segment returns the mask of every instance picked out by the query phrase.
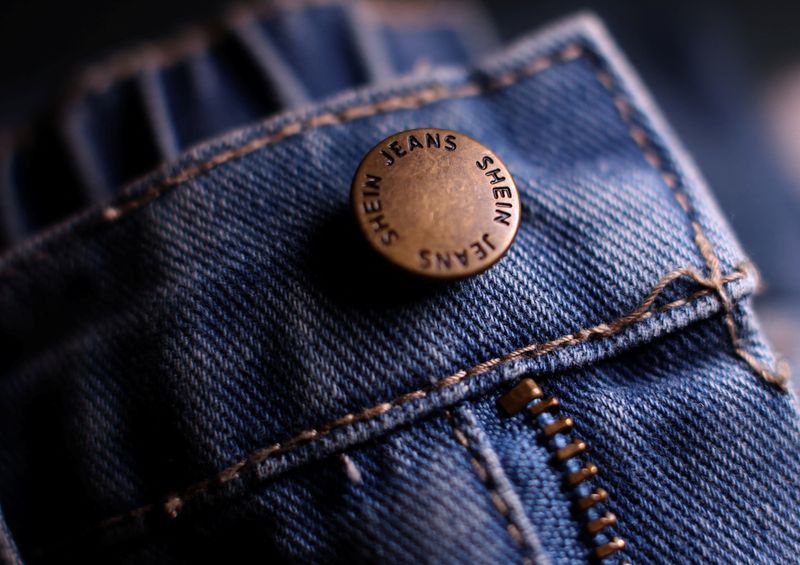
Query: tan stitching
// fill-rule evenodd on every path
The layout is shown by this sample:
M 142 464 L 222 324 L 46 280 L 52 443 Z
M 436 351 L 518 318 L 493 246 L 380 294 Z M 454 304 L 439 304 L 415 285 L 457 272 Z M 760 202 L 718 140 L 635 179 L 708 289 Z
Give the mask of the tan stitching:
M 186 502 L 212 488 L 239 478 L 241 473 L 272 457 L 279 455 L 326 436 L 338 429 L 377 417 L 411 401 L 424 398 L 432 392 L 444 389 L 486 372 L 492 368 L 511 362 L 524 356 L 539 357 L 558 349 L 584 343 L 593 339 L 609 337 L 638 322 L 648 319 L 656 314 L 666 312 L 685 305 L 715 291 L 715 282 L 700 275 L 691 269 L 681 268 L 670 272 L 662 278 L 639 306 L 629 313 L 609 323 L 603 323 L 568 334 L 543 343 L 533 343 L 443 378 L 429 386 L 400 396 L 389 402 L 385 402 L 359 412 L 348 414 L 315 429 L 306 430 L 283 442 L 276 443 L 254 452 L 247 457 L 227 467 L 213 477 L 190 486 L 181 492 L 169 494 L 161 505 L 149 504 L 110 518 L 98 524 L 98 528 L 109 527 L 131 517 L 140 517 L 160 507 L 168 516 L 176 517 Z M 681 278 L 689 278 L 704 287 L 687 298 L 679 299 L 657 308 L 653 308 L 654 303 L 669 284 Z M 743 264 L 736 272 L 720 277 L 725 284 L 746 277 L 747 271 Z
M 715 284 L 715 289 L 725 309 L 725 323 L 735 352 L 762 378 L 771 383 L 786 389 L 789 376 L 789 365 L 778 361 L 774 373 L 768 366 L 757 359 L 742 346 L 738 333 L 733 313 L 733 304 L 724 286 L 720 280 L 720 264 L 711 244 L 706 237 L 697 221 L 693 221 L 692 225 L 694 230 L 696 243 L 702 254 L 711 273 L 712 279 Z
M 75 106 L 88 95 L 105 91 L 115 83 L 129 78 L 147 69 L 158 67 L 166 67 L 176 64 L 185 58 L 209 48 L 222 39 L 224 30 L 221 24 L 212 23 L 192 25 L 170 37 L 146 42 L 131 47 L 93 64 L 79 73 L 60 104 L 65 110 Z M 232 26 L 239 21 L 251 18 L 268 18 L 279 14 L 317 7 L 357 4 L 358 0 L 295 0 L 289 1 L 260 2 L 256 1 L 235 5 L 227 10 L 223 19 Z M 446 2 L 430 2 L 422 0 L 417 2 L 405 2 L 416 16 L 416 24 L 428 27 L 452 21 L 456 24 L 467 16 L 467 11 L 455 9 Z M 366 15 L 378 23 L 393 25 L 410 23 L 398 20 L 397 11 L 395 7 L 390 17 L 372 9 Z M 367 2 L 373 8 L 379 7 L 380 2 Z M 431 9 L 437 4 L 445 4 L 437 9 Z
M 778 363 L 774 372 L 765 364 L 758 360 L 744 348 L 739 338 L 733 313 L 733 304 L 727 293 L 720 268 L 720 262 L 711 243 L 705 235 L 699 222 L 694 218 L 695 213 L 675 174 L 669 171 L 656 150 L 652 145 L 646 131 L 634 122 L 634 113 L 632 107 L 624 96 L 616 91 L 615 81 L 609 73 L 600 67 L 598 62 L 590 58 L 596 69 L 595 73 L 598 80 L 612 95 L 614 105 L 629 128 L 629 134 L 642 151 L 647 162 L 656 169 L 671 191 L 681 208 L 686 214 L 693 230 L 695 243 L 709 270 L 710 280 L 713 284 L 713 291 L 717 293 L 725 311 L 725 323 L 734 351 L 763 379 L 786 390 L 790 367 L 785 363 Z
M 275 133 L 252 140 L 241 146 L 223 151 L 206 160 L 165 179 L 160 183 L 151 187 L 138 197 L 103 210 L 102 218 L 107 221 L 114 221 L 136 210 L 158 198 L 170 189 L 191 179 L 230 160 L 244 156 L 291 136 L 322 126 L 344 123 L 382 113 L 406 109 L 414 109 L 441 100 L 473 96 L 489 90 L 501 88 L 546 69 L 556 62 L 562 62 L 578 58 L 583 52 L 579 45 L 570 45 L 554 56 L 542 57 L 520 69 L 506 72 L 487 84 L 473 82 L 458 86 L 435 85 L 407 95 L 399 95 L 372 103 L 353 107 L 337 112 L 330 112 L 319 115 L 302 122 L 293 122 L 281 128 Z
M 66 98 L 64 105 L 68 107 L 77 103 L 87 95 L 105 90 L 115 83 L 135 75 L 148 68 L 170 66 L 191 55 L 206 49 L 221 39 L 224 29 L 218 24 L 213 23 L 205 25 L 194 25 L 170 37 L 141 44 L 112 55 L 106 59 L 92 65 L 82 72 Z M 348 0 L 296 0 L 292 2 L 252 2 L 232 6 L 227 12 L 226 20 L 232 22 L 248 17 L 268 17 L 282 11 L 294 11 L 316 6 L 346 2 Z
M 242 472 L 268 459 L 329 434 L 339 428 L 376 417 L 410 401 L 426 397 L 429 392 L 446 388 L 483 373 L 494 367 L 528 355 L 538 357 L 560 348 L 580 344 L 596 338 L 612 336 L 628 326 L 662 312 L 683 306 L 712 292 L 718 294 L 728 317 L 730 302 L 723 284 L 746 276 L 743 268 L 733 274 L 719 277 L 718 260 L 716 270 L 711 269 L 712 279 L 707 279 L 690 269 L 678 269 L 663 277 L 636 309 L 612 322 L 600 324 L 541 344 L 532 344 L 443 378 L 430 387 L 405 394 L 390 402 L 384 403 L 355 414 L 349 414 L 314 430 L 307 430 L 282 443 L 277 443 L 262 449 L 223 470 L 214 477 L 195 484 L 181 492 L 169 495 L 161 505 L 146 505 L 103 521 L 97 526 L 107 527 L 131 517 L 140 517 L 159 507 L 172 517 L 176 517 L 185 503 L 216 485 L 221 485 L 238 478 Z M 240 147 L 224 151 L 153 186 L 137 198 L 105 210 L 102 218 L 108 221 L 116 220 L 158 198 L 171 188 L 232 159 L 243 156 L 287 137 L 315 127 L 346 122 L 383 112 L 417 107 L 446 98 L 473 96 L 484 91 L 502 87 L 548 68 L 556 62 L 572 60 L 584 54 L 582 47 L 576 44 L 567 47 L 554 56 L 542 57 L 517 70 L 504 73 L 485 86 L 475 82 L 456 87 L 434 86 L 411 95 L 399 96 L 335 113 L 326 113 L 303 122 L 288 124 L 273 134 L 252 140 Z M 703 288 L 692 295 L 658 308 L 651 307 L 667 286 L 678 278 L 691 278 Z M 658 167 L 662 161 L 648 143 L 643 131 L 631 123 L 630 134 L 645 153 L 647 160 Z M 662 176 L 683 209 L 689 211 L 688 200 L 677 185 L 674 175 L 662 171 Z M 615 95 L 615 104 L 624 120 L 629 121 L 633 113 L 625 98 Z M 602 84 L 613 87 L 613 79 L 602 70 L 598 70 L 598 78 Z
M 115 83 L 124 80 L 150 68 L 170 66 L 183 58 L 200 51 L 219 36 L 220 32 L 215 28 L 190 27 L 168 39 L 157 42 L 143 44 L 112 56 L 105 60 L 92 65 L 79 74 L 77 79 L 67 93 L 61 105 L 67 109 L 76 105 L 88 95 L 105 91 Z
M 481 481 L 485 486 L 489 494 L 492 504 L 495 508 L 504 518 L 506 522 L 506 529 L 512 539 L 520 548 L 524 548 L 525 544 L 519 528 L 515 523 L 508 504 L 503 498 L 499 491 L 495 488 L 494 481 L 483 464 L 476 457 L 467 437 L 459 428 L 450 410 L 443 410 L 452 428 L 454 437 L 459 444 L 464 447 L 470 456 L 469 460 Z

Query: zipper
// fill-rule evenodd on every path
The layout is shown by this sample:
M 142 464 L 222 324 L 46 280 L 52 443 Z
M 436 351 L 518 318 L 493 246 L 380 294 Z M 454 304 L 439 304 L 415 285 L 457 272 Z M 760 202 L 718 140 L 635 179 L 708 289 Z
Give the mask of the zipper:
M 603 508 L 609 497 L 607 490 L 593 485 L 599 473 L 599 467 L 587 459 L 588 445 L 573 433 L 574 422 L 571 416 L 560 415 L 561 402 L 557 397 L 547 396 L 533 378 L 524 378 L 498 400 L 499 408 L 509 416 L 515 416 L 524 410 L 537 425 L 553 453 L 553 463 L 565 473 L 564 483 L 572 498 L 574 506 L 583 520 L 585 531 L 593 541 L 593 557 L 598 560 L 605 560 L 623 549 L 626 544 L 622 538 L 608 535 L 605 530 L 618 522 L 616 516 Z M 630 565 L 622 559 L 619 565 Z

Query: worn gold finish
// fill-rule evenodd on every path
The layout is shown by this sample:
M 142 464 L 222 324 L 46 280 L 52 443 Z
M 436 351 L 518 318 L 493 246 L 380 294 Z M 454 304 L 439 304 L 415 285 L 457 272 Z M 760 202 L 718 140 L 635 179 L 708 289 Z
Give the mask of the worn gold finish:
M 547 411 L 554 411 L 558 409 L 560 405 L 559 399 L 554 397 L 550 397 L 528 407 L 528 410 L 531 415 L 536 416 Z
M 569 417 L 562 417 L 544 426 L 543 431 L 544 435 L 549 437 L 572 427 L 573 425 L 573 420 Z
M 413 273 L 441 279 L 451 279 L 476 274 L 491 266 L 504 255 L 515 238 L 520 222 L 520 202 L 516 186 L 507 168 L 493 152 L 475 140 L 454 131 L 431 128 L 422 128 L 397 133 L 383 140 L 369 151 L 357 169 L 352 185 L 351 200 L 359 225 L 372 247 L 394 264 Z
M 586 450 L 587 446 L 585 442 L 579 439 L 577 439 L 560 448 L 556 451 L 556 459 L 561 462 L 565 461 L 582 453 Z
M 597 488 L 595 491 L 590 494 L 580 498 L 577 502 L 579 509 L 586 510 L 604 501 L 608 498 L 608 492 L 601 488 Z
M 621 538 L 615 537 L 612 540 L 605 544 L 597 547 L 595 551 L 597 558 L 603 559 L 624 548 L 626 543 Z
M 567 476 L 567 483 L 571 488 L 594 476 L 598 473 L 598 469 L 596 465 L 590 462 L 585 464 L 582 468 Z
M 530 401 L 543 397 L 543 392 L 535 381 L 530 378 L 525 378 L 500 398 L 498 401 L 499 406 L 509 415 L 514 415 L 520 412 Z
M 588 533 L 593 535 L 599 532 L 605 528 L 613 525 L 617 523 L 616 516 L 610 512 L 606 512 L 601 516 L 588 522 L 586 526 Z

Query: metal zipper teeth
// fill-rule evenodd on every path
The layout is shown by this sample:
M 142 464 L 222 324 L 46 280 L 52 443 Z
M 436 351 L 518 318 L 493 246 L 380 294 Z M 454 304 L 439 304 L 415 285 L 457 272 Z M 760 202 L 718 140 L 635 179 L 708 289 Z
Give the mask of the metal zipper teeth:
M 605 529 L 617 523 L 617 518 L 613 513 L 599 509 L 608 498 L 608 492 L 599 487 L 591 488 L 587 482 L 598 475 L 599 469 L 595 464 L 585 459 L 582 465 L 577 465 L 572 460 L 587 453 L 587 444 L 581 439 L 576 437 L 571 433 L 574 422 L 570 416 L 559 416 L 560 402 L 557 397 L 547 397 L 537 383 L 531 378 L 525 378 L 500 398 L 497 404 L 509 415 L 515 415 L 525 410 L 538 421 L 542 422 L 542 434 L 552 442 L 560 433 L 568 441 L 561 446 L 554 448 L 554 460 L 567 471 L 565 478 L 565 486 L 574 492 L 574 503 L 585 519 L 584 526 L 587 532 L 597 543 L 594 548 L 594 557 L 599 560 L 606 559 L 625 547 L 625 542 L 622 538 L 615 536 L 609 538 L 605 535 L 603 541 L 597 542 L 597 534 L 602 534 Z M 622 561 L 620 565 L 628 565 Z

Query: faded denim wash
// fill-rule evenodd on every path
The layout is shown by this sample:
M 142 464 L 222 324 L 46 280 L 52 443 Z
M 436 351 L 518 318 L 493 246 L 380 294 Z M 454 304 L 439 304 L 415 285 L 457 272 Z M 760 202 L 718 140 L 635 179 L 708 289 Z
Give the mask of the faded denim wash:
M 0 341 L 4 344 L 0 388 L 0 495 L 7 555 L 37 561 L 158 562 L 253 561 L 343 562 L 347 561 L 585 563 L 615 537 L 626 544 L 606 562 L 792 562 L 800 551 L 800 428 L 795 398 L 776 383 L 778 370 L 748 305 L 758 280 L 698 174 L 596 19 L 584 15 L 555 25 L 475 66 L 457 64 L 312 101 L 343 86 L 303 86 L 310 103 L 199 145 L 91 208 L 13 247 L 0 259 Z M 360 159 L 377 141 L 395 132 L 420 127 L 451 128 L 481 141 L 503 158 L 519 187 L 524 215 L 517 240 L 501 263 L 476 277 L 445 284 L 407 279 L 380 263 L 361 240 L 349 211 L 349 182 Z M 575 426 L 548 439 L 542 431 L 557 414 L 505 416 L 495 403 L 514 383 L 533 377 Z M 562 465 L 553 458 L 555 451 L 579 437 L 589 449 Z M 105 186 L 124 178 L 123 159 L 108 153 Z M 575 502 L 600 486 L 609 499 L 583 513 Z M 591 461 L 598 473 L 573 488 L 567 478 Z M 586 524 L 611 511 L 617 523 L 591 535 Z M 204 123 L 187 117 L 184 133 Z M 177 139 L 204 139 L 200 129 Z M 286 55 L 286 69 L 302 68 Z

